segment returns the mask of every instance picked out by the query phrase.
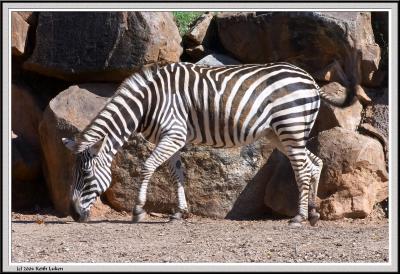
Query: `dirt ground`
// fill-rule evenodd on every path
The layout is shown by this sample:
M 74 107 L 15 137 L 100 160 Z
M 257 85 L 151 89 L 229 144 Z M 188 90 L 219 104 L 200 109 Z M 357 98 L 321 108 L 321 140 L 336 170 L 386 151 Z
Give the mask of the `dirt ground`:
M 315 228 L 306 223 L 302 228 L 289 228 L 287 219 L 273 220 L 251 220 L 241 221 L 214 219 L 193 216 L 183 221 L 169 222 L 167 215 L 159 214 L 148 215 L 144 223 L 132 224 L 129 213 L 113 211 L 109 208 L 98 212 L 95 208 L 88 223 L 75 223 L 71 217 L 61 218 L 46 213 L 32 214 L 12 213 L 11 234 L 12 241 L 11 259 L 13 263 L 21 262 L 28 263 L 62 263 L 71 262 L 100 263 L 111 262 L 184 263 L 243 263 L 247 262 L 270 263 L 308 262 L 320 263 L 335 262 L 339 263 L 370 262 L 387 262 L 389 258 L 389 223 L 378 207 L 367 219 L 346 219 L 335 221 L 320 221 Z

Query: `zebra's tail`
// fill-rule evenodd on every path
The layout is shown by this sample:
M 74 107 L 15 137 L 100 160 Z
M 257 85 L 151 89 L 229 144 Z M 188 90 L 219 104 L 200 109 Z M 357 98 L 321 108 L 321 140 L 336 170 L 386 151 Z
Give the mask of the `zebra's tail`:
M 330 94 L 324 91 L 324 90 L 317 86 L 321 98 L 328 103 L 334 106 L 343 108 L 348 106 L 352 104 L 355 98 L 355 95 L 354 88 L 347 88 L 346 87 L 345 92 L 341 92 L 340 94 Z

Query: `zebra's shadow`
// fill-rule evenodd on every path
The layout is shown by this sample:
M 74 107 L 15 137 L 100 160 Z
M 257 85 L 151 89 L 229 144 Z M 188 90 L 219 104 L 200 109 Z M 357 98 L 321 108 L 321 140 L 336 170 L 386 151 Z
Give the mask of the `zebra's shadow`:
M 104 223 L 123 224 L 140 225 L 144 225 L 155 224 L 153 225 L 159 224 L 163 224 L 170 223 L 169 220 L 163 221 L 149 221 L 133 222 L 130 220 L 110 220 L 105 219 L 101 220 L 95 220 L 89 221 L 86 223 L 93 224 Z
M 103 223 L 124 224 L 140 225 L 157 224 L 163 224 L 170 223 L 170 221 L 169 220 L 163 221 L 143 221 L 138 223 L 134 223 L 130 220 L 112 220 L 102 219 L 100 220 L 90 220 L 86 222 L 82 223 L 77 222 L 73 221 L 55 221 L 57 220 L 46 221 L 40 222 L 32 220 L 26 221 L 18 220 L 12 221 L 12 223 L 21 224 L 33 224 L 35 223 L 39 225 L 56 224 L 70 225 L 73 224 L 96 224 Z
M 287 157 L 277 149 L 274 149 L 267 161 L 259 170 L 238 196 L 230 211 L 226 215 L 225 219 L 238 220 L 269 219 L 279 219 L 288 217 L 278 214 L 267 207 L 265 201 L 266 197 L 271 200 L 280 207 L 286 208 L 283 212 L 287 212 L 288 216 L 297 214 L 297 202 L 299 193 L 297 187 L 294 177 L 294 173 Z

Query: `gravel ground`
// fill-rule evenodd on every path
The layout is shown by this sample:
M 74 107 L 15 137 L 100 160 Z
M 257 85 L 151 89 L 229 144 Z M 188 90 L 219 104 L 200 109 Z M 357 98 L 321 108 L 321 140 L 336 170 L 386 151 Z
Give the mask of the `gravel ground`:
M 288 227 L 287 220 L 261 220 L 245 221 L 219 220 L 194 216 L 182 221 L 168 222 L 167 215 L 157 214 L 148 217 L 144 223 L 134 224 L 130 222 L 131 216 L 125 213 L 109 212 L 101 217 L 92 217 L 88 223 L 76 223 L 70 218 L 60 218 L 46 214 L 30 214 L 12 213 L 12 244 L 11 259 L 13 263 L 22 262 L 54 263 L 77 262 L 95 263 L 104 262 L 138 262 L 159 263 L 166 262 L 181 263 L 212 262 L 235 263 L 254 262 L 267 263 L 310 262 L 322 263 L 333 262 L 343 263 L 366 262 L 387 262 L 389 258 L 389 232 L 388 219 L 380 215 L 358 220 L 346 219 L 338 221 L 320 221 L 315 228 L 306 223 L 301 229 Z

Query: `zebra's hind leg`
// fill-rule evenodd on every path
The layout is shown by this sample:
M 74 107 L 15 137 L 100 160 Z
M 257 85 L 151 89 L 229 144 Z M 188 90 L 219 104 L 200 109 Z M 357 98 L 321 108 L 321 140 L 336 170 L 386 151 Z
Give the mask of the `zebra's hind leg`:
M 287 147 L 286 154 L 290 161 L 295 174 L 295 176 L 299 191 L 299 195 L 298 214 L 293 218 L 289 222 L 290 226 L 295 227 L 300 227 L 303 222 L 307 221 L 308 217 L 308 203 L 309 189 L 311 177 L 311 166 L 312 164 L 306 153 L 305 146 L 284 146 Z
M 171 221 L 176 220 L 180 220 L 183 218 L 187 217 L 188 213 L 188 208 L 185 195 L 184 186 L 184 182 L 183 169 L 180 154 L 181 153 L 177 152 L 170 158 L 168 162 L 170 171 L 175 182 L 177 186 L 178 207 L 176 212 L 172 215 L 171 214 L 170 219 Z
M 163 163 L 169 159 L 173 154 L 183 147 L 185 143 L 184 140 L 181 140 L 176 137 L 170 137 L 166 134 L 160 141 L 150 156 L 145 162 L 144 167 L 141 173 L 142 182 L 140 188 L 137 198 L 136 204 L 133 210 L 133 215 L 132 222 L 140 222 L 145 218 L 146 214 L 144 207 L 146 201 L 147 191 L 148 184 L 152 175 L 157 168 Z
M 302 222 L 305 222 L 308 218 L 308 194 L 311 174 L 310 170 L 312 165 L 311 161 L 308 157 L 304 139 L 302 140 L 294 140 L 291 135 L 289 139 L 288 136 L 280 135 L 268 129 L 266 136 L 271 143 L 275 145 L 277 149 L 278 149 L 287 156 L 290 161 L 292 167 L 294 171 L 296 180 L 300 194 L 299 199 L 298 214 L 293 218 L 289 222 L 290 226 L 295 227 L 300 227 Z
M 309 159 L 310 159 L 312 163 L 311 176 L 310 190 L 309 195 L 309 220 L 311 225 L 314 226 L 320 218 L 320 214 L 316 211 L 316 199 L 318 190 L 318 186 L 322 169 L 323 165 L 323 163 L 321 159 L 316 156 L 311 152 L 307 149 L 307 155 Z

